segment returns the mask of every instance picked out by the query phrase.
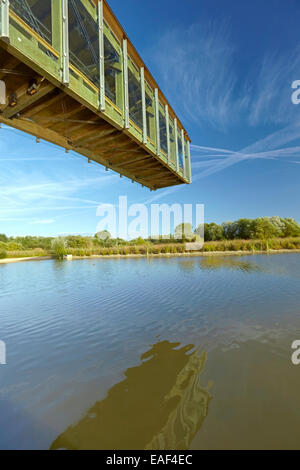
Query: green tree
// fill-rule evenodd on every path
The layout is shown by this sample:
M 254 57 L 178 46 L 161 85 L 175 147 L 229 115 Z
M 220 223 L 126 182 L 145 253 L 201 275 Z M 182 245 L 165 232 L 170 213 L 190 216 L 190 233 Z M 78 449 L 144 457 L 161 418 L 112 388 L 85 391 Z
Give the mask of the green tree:
M 277 216 L 274 216 L 269 219 L 269 220 L 276 230 L 278 238 L 279 237 L 284 237 L 285 230 L 286 226 L 284 219 L 281 218 Z
M 256 225 L 255 232 L 258 238 L 264 241 L 266 246 L 266 249 L 268 249 L 268 242 L 270 238 L 274 237 L 277 233 L 276 229 L 272 223 L 271 223 L 269 218 L 265 217 L 264 218 L 260 218 L 256 219 Z
M 234 237 L 235 228 L 234 226 L 234 222 L 228 221 L 229 222 L 225 222 L 222 224 L 224 237 L 225 239 L 232 240 Z
M 193 228 L 191 223 L 182 223 L 178 225 L 177 225 L 174 232 L 174 237 L 177 239 L 188 240 L 192 240 L 194 237 Z
M 287 219 L 283 219 L 285 225 L 284 232 L 284 236 L 287 237 L 299 237 L 300 235 L 300 226 L 294 219 L 290 218 L 285 218 Z
M 207 224 L 208 223 L 204 224 L 204 240 L 207 241 L 218 241 L 224 239 L 224 231 L 222 226 L 215 224 L 217 223 L 213 223 Z M 200 229 L 195 231 L 196 234 L 201 236 L 201 227 Z
M 95 237 L 100 240 L 104 241 L 108 240 L 112 238 L 110 232 L 106 230 L 102 230 L 104 231 L 101 231 L 97 233 L 96 233 Z
M 250 239 L 254 237 L 254 231 L 253 220 L 244 218 L 240 219 L 234 223 L 233 228 L 233 238 L 238 239 L 243 239 L 245 240 Z

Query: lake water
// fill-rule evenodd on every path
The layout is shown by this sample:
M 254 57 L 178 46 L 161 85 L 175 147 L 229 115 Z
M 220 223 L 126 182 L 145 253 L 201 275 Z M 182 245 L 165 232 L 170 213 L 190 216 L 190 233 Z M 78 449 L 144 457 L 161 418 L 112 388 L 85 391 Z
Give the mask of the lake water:
M 292 342 L 300 337 L 300 254 L 279 254 L 232 257 L 79 260 L 70 262 L 47 261 L 0 265 L 0 340 L 5 341 L 7 349 L 7 365 L 0 365 L 0 449 L 177 449 L 300 448 L 300 367 L 291 364 Z

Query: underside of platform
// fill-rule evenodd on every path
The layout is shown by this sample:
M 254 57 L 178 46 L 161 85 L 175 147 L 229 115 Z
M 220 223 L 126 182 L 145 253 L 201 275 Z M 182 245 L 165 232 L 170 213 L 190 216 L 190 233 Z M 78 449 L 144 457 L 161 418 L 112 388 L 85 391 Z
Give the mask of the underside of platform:
M 152 189 L 157 189 L 182 183 L 174 173 L 160 161 L 148 153 L 121 129 L 116 128 L 68 94 L 66 89 L 62 90 L 24 64 L 4 49 L 0 49 L 0 79 L 6 83 L 7 103 L 0 106 L 0 122 L 60 146 L 68 150 L 72 150 L 119 173 Z

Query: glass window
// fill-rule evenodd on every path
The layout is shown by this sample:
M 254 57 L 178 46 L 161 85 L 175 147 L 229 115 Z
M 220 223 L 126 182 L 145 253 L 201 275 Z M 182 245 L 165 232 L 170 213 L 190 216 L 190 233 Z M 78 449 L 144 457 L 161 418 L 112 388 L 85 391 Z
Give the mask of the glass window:
M 51 0 L 14 0 L 10 2 L 10 8 L 29 26 L 40 36 L 52 46 L 52 21 L 51 4 Z
M 175 166 L 176 164 L 176 154 L 175 135 L 175 129 L 174 122 L 171 118 L 169 121 L 170 143 L 170 160 Z
M 81 72 L 95 85 L 99 87 L 99 47 L 98 28 L 96 20 L 91 15 L 80 1 L 76 0 L 69 0 L 69 33 L 70 55 L 70 63 L 76 67 Z
M 160 142 L 161 150 L 166 154 L 168 154 L 168 148 L 167 133 L 166 120 L 164 107 L 160 104 L 159 105 L 159 115 L 160 135 Z
M 155 134 L 155 113 L 154 96 L 153 91 L 146 81 L 145 84 L 146 106 L 147 131 L 148 138 L 152 140 L 154 143 L 156 139 Z
M 183 159 L 183 152 L 182 139 L 181 130 L 178 129 L 177 131 L 178 137 L 178 150 L 179 162 L 179 166 L 182 170 L 184 166 Z
M 132 72 L 131 68 L 128 68 L 128 76 L 129 98 L 129 115 L 131 120 L 141 129 L 143 128 L 142 103 L 141 86 L 140 79 L 137 73 Z
M 116 105 L 120 108 L 122 108 L 122 97 L 121 93 L 122 85 L 122 73 L 121 56 L 117 49 L 107 37 L 108 33 L 105 33 L 104 40 L 104 52 L 105 74 L 105 93 L 108 98 Z

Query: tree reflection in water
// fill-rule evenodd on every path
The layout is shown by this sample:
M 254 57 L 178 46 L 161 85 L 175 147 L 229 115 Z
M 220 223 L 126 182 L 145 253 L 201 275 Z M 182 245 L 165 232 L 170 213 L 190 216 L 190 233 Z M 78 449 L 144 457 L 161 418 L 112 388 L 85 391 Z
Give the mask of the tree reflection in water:
M 209 270 L 226 269 L 238 270 L 249 273 L 252 272 L 260 272 L 263 270 L 256 264 L 248 260 L 243 259 L 239 259 L 233 256 L 223 256 L 209 256 L 201 258 L 201 268 Z
M 142 364 L 128 369 L 125 373 L 125 380 L 113 386 L 108 392 L 107 396 L 104 400 L 97 402 L 77 424 L 71 426 L 57 438 L 50 449 L 123 449 L 127 450 L 134 449 L 188 449 L 194 436 L 200 428 L 207 414 L 210 397 L 208 387 L 204 388 L 200 385 L 199 378 L 205 366 L 207 356 L 205 352 L 200 353 L 191 345 L 180 347 L 180 343 L 171 343 L 167 341 L 157 343 L 148 351 L 141 356 Z

